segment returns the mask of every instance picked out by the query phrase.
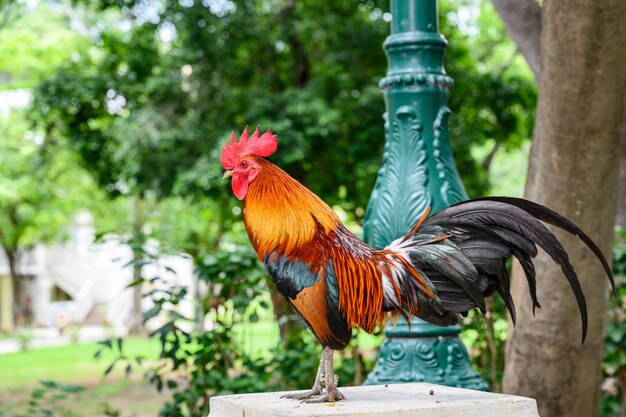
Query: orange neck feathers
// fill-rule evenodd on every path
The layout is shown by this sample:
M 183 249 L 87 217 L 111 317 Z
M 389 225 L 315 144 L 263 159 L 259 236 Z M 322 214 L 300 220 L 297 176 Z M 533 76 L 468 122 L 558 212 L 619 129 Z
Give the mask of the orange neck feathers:
M 259 174 L 250 185 L 244 204 L 244 219 L 250 240 L 260 259 L 266 254 L 276 250 L 288 256 L 292 255 L 314 238 L 318 226 L 327 233 L 333 230 L 341 223 L 337 216 L 327 204 L 301 184 L 275 165 L 261 158 L 254 158 L 260 167 Z

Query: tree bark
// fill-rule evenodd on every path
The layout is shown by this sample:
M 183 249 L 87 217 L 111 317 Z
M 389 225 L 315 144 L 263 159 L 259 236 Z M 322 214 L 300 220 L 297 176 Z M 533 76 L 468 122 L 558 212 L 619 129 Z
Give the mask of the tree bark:
M 131 245 L 133 253 L 133 282 L 142 279 L 142 271 L 144 256 L 144 239 L 143 235 L 145 203 L 141 197 L 136 195 L 134 205 L 133 234 Z M 132 288 L 133 292 L 133 305 L 131 321 L 129 328 L 129 335 L 141 336 L 145 335 L 145 330 L 143 320 L 142 300 L 143 296 L 142 291 L 143 283 L 139 283 Z
M 142 282 L 132 288 L 133 292 L 133 304 L 131 324 L 129 328 L 129 335 L 142 336 L 145 334 L 143 323 L 142 296 Z M 136 263 L 141 259 L 134 255 L 135 262 L 133 265 L 133 281 L 136 281 L 142 278 L 141 265 Z
M 622 24 L 626 11 L 626 3 L 622 0 L 544 0 L 541 41 L 542 65 L 538 104 L 525 194 L 527 198 L 549 206 L 575 222 L 596 241 L 607 257 L 611 254 L 616 207 L 618 156 L 626 76 L 623 60 L 626 55 L 626 25 Z M 598 410 L 607 301 L 607 281 L 599 263 L 577 238 L 561 233 L 557 233 L 570 255 L 586 296 L 590 321 L 587 342 L 580 346 L 581 329 L 576 302 L 560 269 L 543 254 L 537 258 L 538 294 L 543 307 L 534 319 L 524 277 L 518 265 L 514 270 L 512 289 L 518 308 L 518 326 L 510 328 L 503 385 L 503 391 L 537 398 L 541 417 L 587 417 L 596 415 Z
M 618 199 L 616 221 L 616 226 L 622 230 L 626 230 L 626 104 L 624 106 L 624 111 L 622 121 L 622 130 L 620 152 L 620 165 L 618 181 Z M 626 103 L 626 91 L 624 93 L 624 103 Z
M 12 310 L 13 316 L 11 321 L 13 328 L 20 323 L 21 301 L 20 292 L 21 294 L 20 281 L 20 276 L 17 269 L 18 259 L 18 252 L 6 247 L 3 247 L 8 263 L 12 289 L 13 306 Z
M 541 50 L 540 45 L 542 12 L 541 7 L 536 0 L 491 0 L 504 25 L 506 30 L 512 40 L 516 43 L 519 50 L 525 58 L 534 75 L 536 81 L 539 82 L 541 73 Z
M 525 58 L 534 75 L 535 79 L 539 83 L 541 72 L 541 51 L 540 44 L 541 22 L 541 9 L 535 0 L 491 0 L 501 19 L 509 36 L 515 41 L 520 51 Z M 619 184 L 616 225 L 619 229 L 626 230 L 626 108 L 622 120 L 622 130 Z

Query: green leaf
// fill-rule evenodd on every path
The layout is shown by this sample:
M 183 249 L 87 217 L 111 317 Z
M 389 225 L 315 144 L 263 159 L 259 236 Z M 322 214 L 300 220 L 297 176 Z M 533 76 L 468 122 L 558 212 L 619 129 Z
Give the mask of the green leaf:
M 63 392 L 70 393 L 77 393 L 85 390 L 85 387 L 80 385 L 74 384 L 60 384 L 59 387 Z
M 110 339 L 104 339 L 106 340 L 98 341 L 97 343 L 109 348 L 110 350 L 112 347 L 112 340 Z
M 159 314 L 162 308 L 160 304 L 156 304 L 155 306 L 151 307 L 148 311 L 144 312 L 143 317 L 143 322 L 144 324 L 151 319 Z
M 109 365 L 106 369 L 104 373 L 105 376 L 112 372 L 113 369 L 116 364 L 117 360 L 114 361 L 114 362 Z
M 35 399 L 39 399 L 43 398 L 45 394 L 48 390 L 45 388 L 35 388 L 31 393 L 31 397 Z
M 60 385 L 56 382 L 51 380 L 40 380 L 39 383 L 43 386 L 47 388 L 58 388 L 59 386 Z
M 139 279 L 132 281 L 129 285 L 128 283 L 127 288 L 130 288 L 141 285 L 145 280 L 144 278 L 139 278 Z

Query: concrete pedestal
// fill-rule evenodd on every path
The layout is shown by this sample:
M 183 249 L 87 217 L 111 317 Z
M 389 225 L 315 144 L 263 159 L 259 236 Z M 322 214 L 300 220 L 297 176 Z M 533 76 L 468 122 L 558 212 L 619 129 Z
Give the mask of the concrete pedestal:
M 523 397 L 499 394 L 421 383 L 391 385 L 348 387 L 340 389 L 347 399 L 336 403 L 316 404 L 304 404 L 294 400 L 279 398 L 283 393 L 262 393 L 220 396 L 211 398 L 211 411 L 208 417 L 320 417 L 324 416 L 345 417 L 519 417 L 539 417 L 535 400 Z

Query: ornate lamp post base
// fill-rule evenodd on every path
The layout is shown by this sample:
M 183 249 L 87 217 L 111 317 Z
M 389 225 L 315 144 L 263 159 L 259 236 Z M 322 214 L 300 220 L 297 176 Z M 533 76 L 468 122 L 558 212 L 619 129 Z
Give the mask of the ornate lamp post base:
M 412 319 L 410 330 L 406 323 L 402 322 L 395 327 L 387 326 L 383 332 L 387 337 L 381 348 L 380 354 L 375 368 L 368 376 L 363 385 L 378 385 L 394 383 L 421 382 L 427 382 L 450 386 L 487 391 L 489 386 L 476 371 L 471 367 L 466 349 L 458 337 L 461 330 L 460 326 L 440 328 L 418 319 Z

